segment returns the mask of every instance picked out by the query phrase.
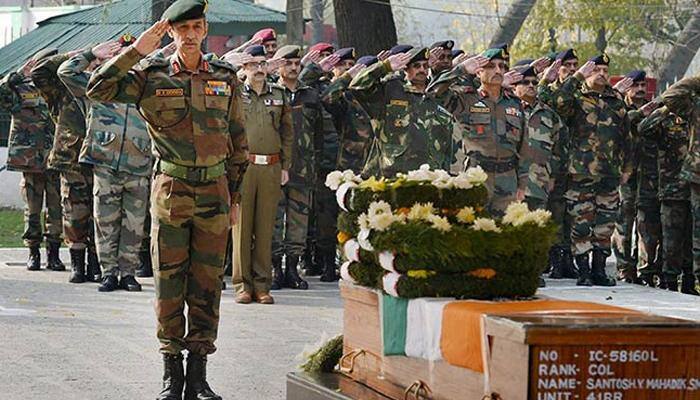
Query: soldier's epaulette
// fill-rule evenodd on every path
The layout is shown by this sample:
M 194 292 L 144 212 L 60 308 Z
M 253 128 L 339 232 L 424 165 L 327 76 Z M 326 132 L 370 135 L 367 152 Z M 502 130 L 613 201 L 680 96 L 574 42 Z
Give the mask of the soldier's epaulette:
M 221 59 L 215 58 L 211 58 L 213 59 L 207 60 L 209 64 L 218 67 L 227 69 L 235 73 L 236 73 L 238 69 L 233 65 L 228 62 Z
M 269 87 L 273 90 L 275 90 L 282 91 L 284 94 L 285 89 L 284 87 L 276 83 L 268 83 Z
M 137 64 L 137 67 L 143 70 L 154 68 L 158 68 L 167 67 L 169 63 L 167 58 L 165 58 L 160 55 L 156 55 L 154 56 L 150 56 L 143 59 Z

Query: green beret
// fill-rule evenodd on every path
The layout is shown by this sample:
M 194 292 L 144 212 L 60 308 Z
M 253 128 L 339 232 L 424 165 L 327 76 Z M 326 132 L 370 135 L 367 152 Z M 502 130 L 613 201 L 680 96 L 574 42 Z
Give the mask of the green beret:
M 273 59 L 274 58 L 286 59 L 301 58 L 301 50 L 300 46 L 292 45 L 286 45 L 279 48 L 274 55 Z
M 490 60 L 499 59 L 509 62 L 510 59 L 507 50 L 506 50 L 502 48 L 490 48 L 482 53 L 482 56 Z
M 412 56 L 408 64 L 409 65 L 412 63 L 422 61 L 427 61 L 429 57 L 429 51 L 427 48 L 423 47 L 421 48 L 415 48 L 411 49 L 408 53 Z
M 177 0 L 165 10 L 161 18 L 162 20 L 166 20 L 172 23 L 189 20 L 203 18 L 206 12 L 208 3 L 207 0 Z

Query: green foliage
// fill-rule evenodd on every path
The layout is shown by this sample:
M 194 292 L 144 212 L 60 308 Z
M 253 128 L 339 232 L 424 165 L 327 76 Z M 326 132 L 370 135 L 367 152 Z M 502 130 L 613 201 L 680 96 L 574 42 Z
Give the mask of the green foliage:
M 23 247 L 22 235 L 24 229 L 23 212 L 20 210 L 8 208 L 0 208 L 0 247 Z
M 325 343 L 317 350 L 309 355 L 304 363 L 300 366 L 305 372 L 312 373 L 317 373 L 322 372 L 327 373 L 332 372 L 342 356 L 343 352 L 343 335 L 341 334 L 332 338 Z
M 348 271 L 350 275 L 359 285 L 374 288 L 381 289 L 381 279 L 386 271 L 383 269 L 371 259 L 363 260 L 360 262 L 354 262 L 350 264 Z
M 521 271 L 517 274 L 503 274 L 491 279 L 480 278 L 466 274 L 439 274 L 426 278 L 411 278 L 403 275 L 399 280 L 397 286 L 397 291 L 400 296 L 406 298 L 429 297 L 450 297 L 471 299 L 521 298 L 532 297 L 538 288 L 538 277 L 541 269 L 532 267 Z

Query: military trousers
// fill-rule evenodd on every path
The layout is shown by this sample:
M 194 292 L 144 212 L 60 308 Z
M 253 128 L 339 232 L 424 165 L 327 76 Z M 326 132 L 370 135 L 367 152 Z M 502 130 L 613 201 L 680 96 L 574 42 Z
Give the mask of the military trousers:
M 637 248 L 634 244 L 635 230 L 635 219 L 637 211 L 637 190 L 636 175 L 632 175 L 626 184 L 620 186 L 620 205 L 615 224 L 613 250 L 616 259 L 618 274 L 622 277 L 637 277 Z
M 490 171 L 486 171 L 488 175 L 485 185 L 489 193 L 489 198 L 487 206 L 487 211 L 494 216 L 500 216 L 504 215 L 505 211 L 509 204 L 515 201 L 518 188 L 518 178 L 516 169 L 502 173 L 498 173 Z
M 560 227 L 557 238 L 557 244 L 569 248 L 571 243 L 571 218 L 567 211 L 567 202 L 565 197 L 568 186 L 568 176 L 555 176 L 555 183 L 547 202 L 547 208 L 552 214 L 552 220 Z
M 284 244 L 285 230 L 285 220 L 287 216 L 288 194 L 287 187 L 282 187 L 280 200 L 277 207 L 271 250 L 272 258 L 282 258 L 286 252 Z
M 149 192 L 149 177 L 133 175 L 125 172 L 119 172 L 107 167 L 95 166 L 93 170 L 94 176 L 93 192 L 94 196 L 94 214 L 96 247 L 103 275 L 133 276 L 139 263 L 139 254 L 145 234 L 144 229 Z
M 619 202 L 619 193 L 618 188 L 619 178 L 599 177 L 591 177 L 579 175 L 575 175 L 571 177 L 569 188 L 566 195 L 568 211 L 572 220 L 572 229 L 571 234 L 572 252 L 574 256 L 586 254 L 592 250 L 600 250 L 606 255 L 610 254 L 611 237 L 617 215 Z
M 698 276 L 700 276 L 700 183 L 690 182 L 691 194 L 691 201 L 692 223 L 693 223 L 692 230 L 692 242 L 693 264 L 693 272 Z
M 661 205 L 661 218 L 663 247 L 664 251 L 662 271 L 665 278 L 670 280 L 676 277 L 682 273 L 692 273 L 693 268 L 692 257 L 692 227 L 693 223 L 690 204 L 689 200 L 662 200 Z
M 638 264 L 637 268 L 640 275 L 660 274 L 662 267 L 662 256 L 663 252 L 662 239 L 662 227 L 659 202 L 655 199 L 643 198 L 638 198 L 636 221 L 638 240 Z
M 255 292 L 264 293 L 269 291 L 271 285 L 272 239 L 276 215 L 281 194 L 280 178 L 281 174 L 281 164 L 261 165 L 250 164 L 247 169 L 242 181 L 240 191 L 241 196 L 238 221 L 233 230 L 233 275 L 232 280 L 234 289 L 238 294 L 244 291 L 254 294 Z
M 326 174 L 324 172 L 323 179 L 318 179 L 313 193 L 314 200 L 315 234 L 314 240 L 317 251 L 323 254 L 335 254 L 336 246 L 337 227 L 338 207 L 334 192 L 325 186 L 325 178 Z
M 93 175 L 92 168 L 84 166 L 80 166 L 73 169 L 61 171 L 61 198 L 63 210 L 63 230 L 65 241 L 70 249 L 81 249 L 94 246 L 93 203 Z
M 23 172 L 20 187 L 22 196 L 25 203 L 24 214 L 24 231 L 22 237 L 24 244 L 28 247 L 38 246 L 45 237 L 47 242 L 60 243 L 62 232 L 62 210 L 60 192 L 60 178 L 58 172 L 51 170 L 47 170 L 43 172 Z M 42 209 L 44 215 L 42 227 Z
M 210 354 L 216 351 L 215 343 L 219 322 L 219 311 L 224 265 L 224 260 L 230 223 L 230 197 L 227 178 L 223 176 L 212 182 L 195 183 L 157 173 L 153 179 L 151 193 L 151 250 L 156 298 L 155 307 L 158 325 L 157 336 L 161 344 L 160 352 L 176 354 L 183 350 L 202 355 Z M 187 316 L 185 316 L 185 305 L 187 305 Z

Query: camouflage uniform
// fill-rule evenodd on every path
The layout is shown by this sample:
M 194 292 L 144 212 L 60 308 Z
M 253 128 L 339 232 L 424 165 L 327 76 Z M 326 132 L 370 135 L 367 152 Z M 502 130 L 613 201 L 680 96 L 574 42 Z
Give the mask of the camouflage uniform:
M 152 140 L 154 154 L 157 158 L 152 186 L 152 255 L 156 296 L 155 308 L 158 321 L 158 335 L 163 353 L 177 354 L 186 348 L 191 353 L 203 355 L 213 353 L 216 349 L 214 342 L 217 337 L 224 257 L 230 221 L 230 202 L 236 201 L 239 178 L 245 165 L 243 114 L 240 99 L 240 84 L 232 67 L 225 62 L 201 60 L 197 73 L 191 74 L 180 63 L 176 54 L 166 58 L 144 58 L 133 47 L 110 60 L 94 73 L 88 85 L 87 95 L 94 101 L 138 104 Z M 186 304 L 188 308 L 187 319 L 184 314 Z
M 700 76 L 683 79 L 671 86 L 662 96 L 663 101 L 670 111 L 678 115 L 687 121 L 690 134 L 690 144 L 687 155 L 684 160 L 680 176 L 689 182 L 691 194 L 691 210 L 693 217 L 692 237 L 693 271 L 696 276 L 700 275 L 700 136 L 698 132 L 700 128 Z
M 454 118 L 435 98 L 418 90 L 408 81 L 395 76 L 381 79 L 392 71 L 389 63 L 385 61 L 376 63 L 359 74 L 350 85 L 353 95 L 372 118 L 376 136 L 376 151 L 371 156 L 376 160 L 368 160 L 368 165 L 378 165 L 378 175 L 390 177 L 399 172 L 405 172 L 419 168 L 423 164 L 427 164 L 432 168 L 449 170 L 453 161 L 455 147 L 453 141 Z
M 32 80 L 48 103 L 50 113 L 56 125 L 56 132 L 52 149 L 48 161 L 48 167 L 61 171 L 61 195 L 63 210 L 63 231 L 67 245 L 72 249 L 94 248 L 94 237 L 92 215 L 92 190 L 93 180 L 91 167 L 78 165 L 78 158 L 86 132 L 85 103 L 82 99 L 76 99 L 59 80 L 56 73 L 61 63 L 68 59 L 68 54 L 59 54 L 40 61 L 31 72 Z
M 491 196 L 486 209 L 493 215 L 502 215 L 509 204 L 515 200 L 517 191 L 526 189 L 528 181 L 528 173 L 529 163 L 525 158 L 528 153 L 527 130 L 526 117 L 519 99 L 507 91 L 503 91 L 497 102 L 493 102 L 483 88 L 476 89 L 475 76 L 465 76 L 462 67 L 458 66 L 448 73 L 441 76 L 434 84 L 438 93 L 444 100 L 447 109 L 455 116 L 461 133 L 462 149 L 466 157 L 466 167 L 481 166 L 488 175 L 486 185 Z M 458 86 L 451 86 L 459 77 L 463 77 Z
M 680 273 L 692 275 L 692 218 L 690 204 L 690 188 L 688 182 L 680 177 L 683 163 L 687 156 L 690 132 L 686 121 L 669 111 L 666 106 L 656 110 L 639 125 L 639 133 L 644 140 L 655 143 L 658 150 L 658 197 L 661 202 L 661 220 L 663 235 L 663 281 L 667 283 L 676 282 Z
M 567 79 L 559 89 L 553 93 L 557 112 L 564 118 L 571 121 L 569 162 L 568 171 L 571 178 L 569 188 L 566 194 L 569 212 L 572 218 L 572 251 L 575 256 L 583 256 L 593 249 L 606 257 L 610 255 L 610 239 L 618 209 L 619 195 L 618 189 L 621 173 L 629 169 L 629 122 L 624 102 L 617 92 L 608 86 L 603 93 L 596 93 L 586 85 L 582 76 L 577 74 Z
M 151 142 L 144 122 L 135 106 L 128 104 L 102 103 L 88 100 L 88 131 L 79 158 L 80 163 L 93 165 L 94 187 L 94 213 L 97 248 L 103 274 L 133 276 L 139 261 L 139 254 L 143 238 L 149 190 L 149 178 L 152 172 Z M 85 98 L 85 93 L 90 76 L 85 70 L 95 57 L 89 49 L 64 62 L 58 70 L 59 77 L 76 98 Z
M 8 170 L 23 172 L 20 187 L 25 203 L 24 219 L 25 227 L 22 237 L 27 247 L 37 247 L 45 235 L 47 242 L 60 243 L 62 228 L 61 221 L 60 182 L 57 172 L 46 168 L 46 161 L 53 142 L 54 126 L 49 114 L 47 105 L 30 79 L 19 71 L 8 74 L 0 83 L 0 108 L 10 113 L 12 117 L 8 145 L 8 155 L 7 164 Z M 46 205 L 44 220 L 45 225 L 42 232 L 41 217 L 44 201 Z

